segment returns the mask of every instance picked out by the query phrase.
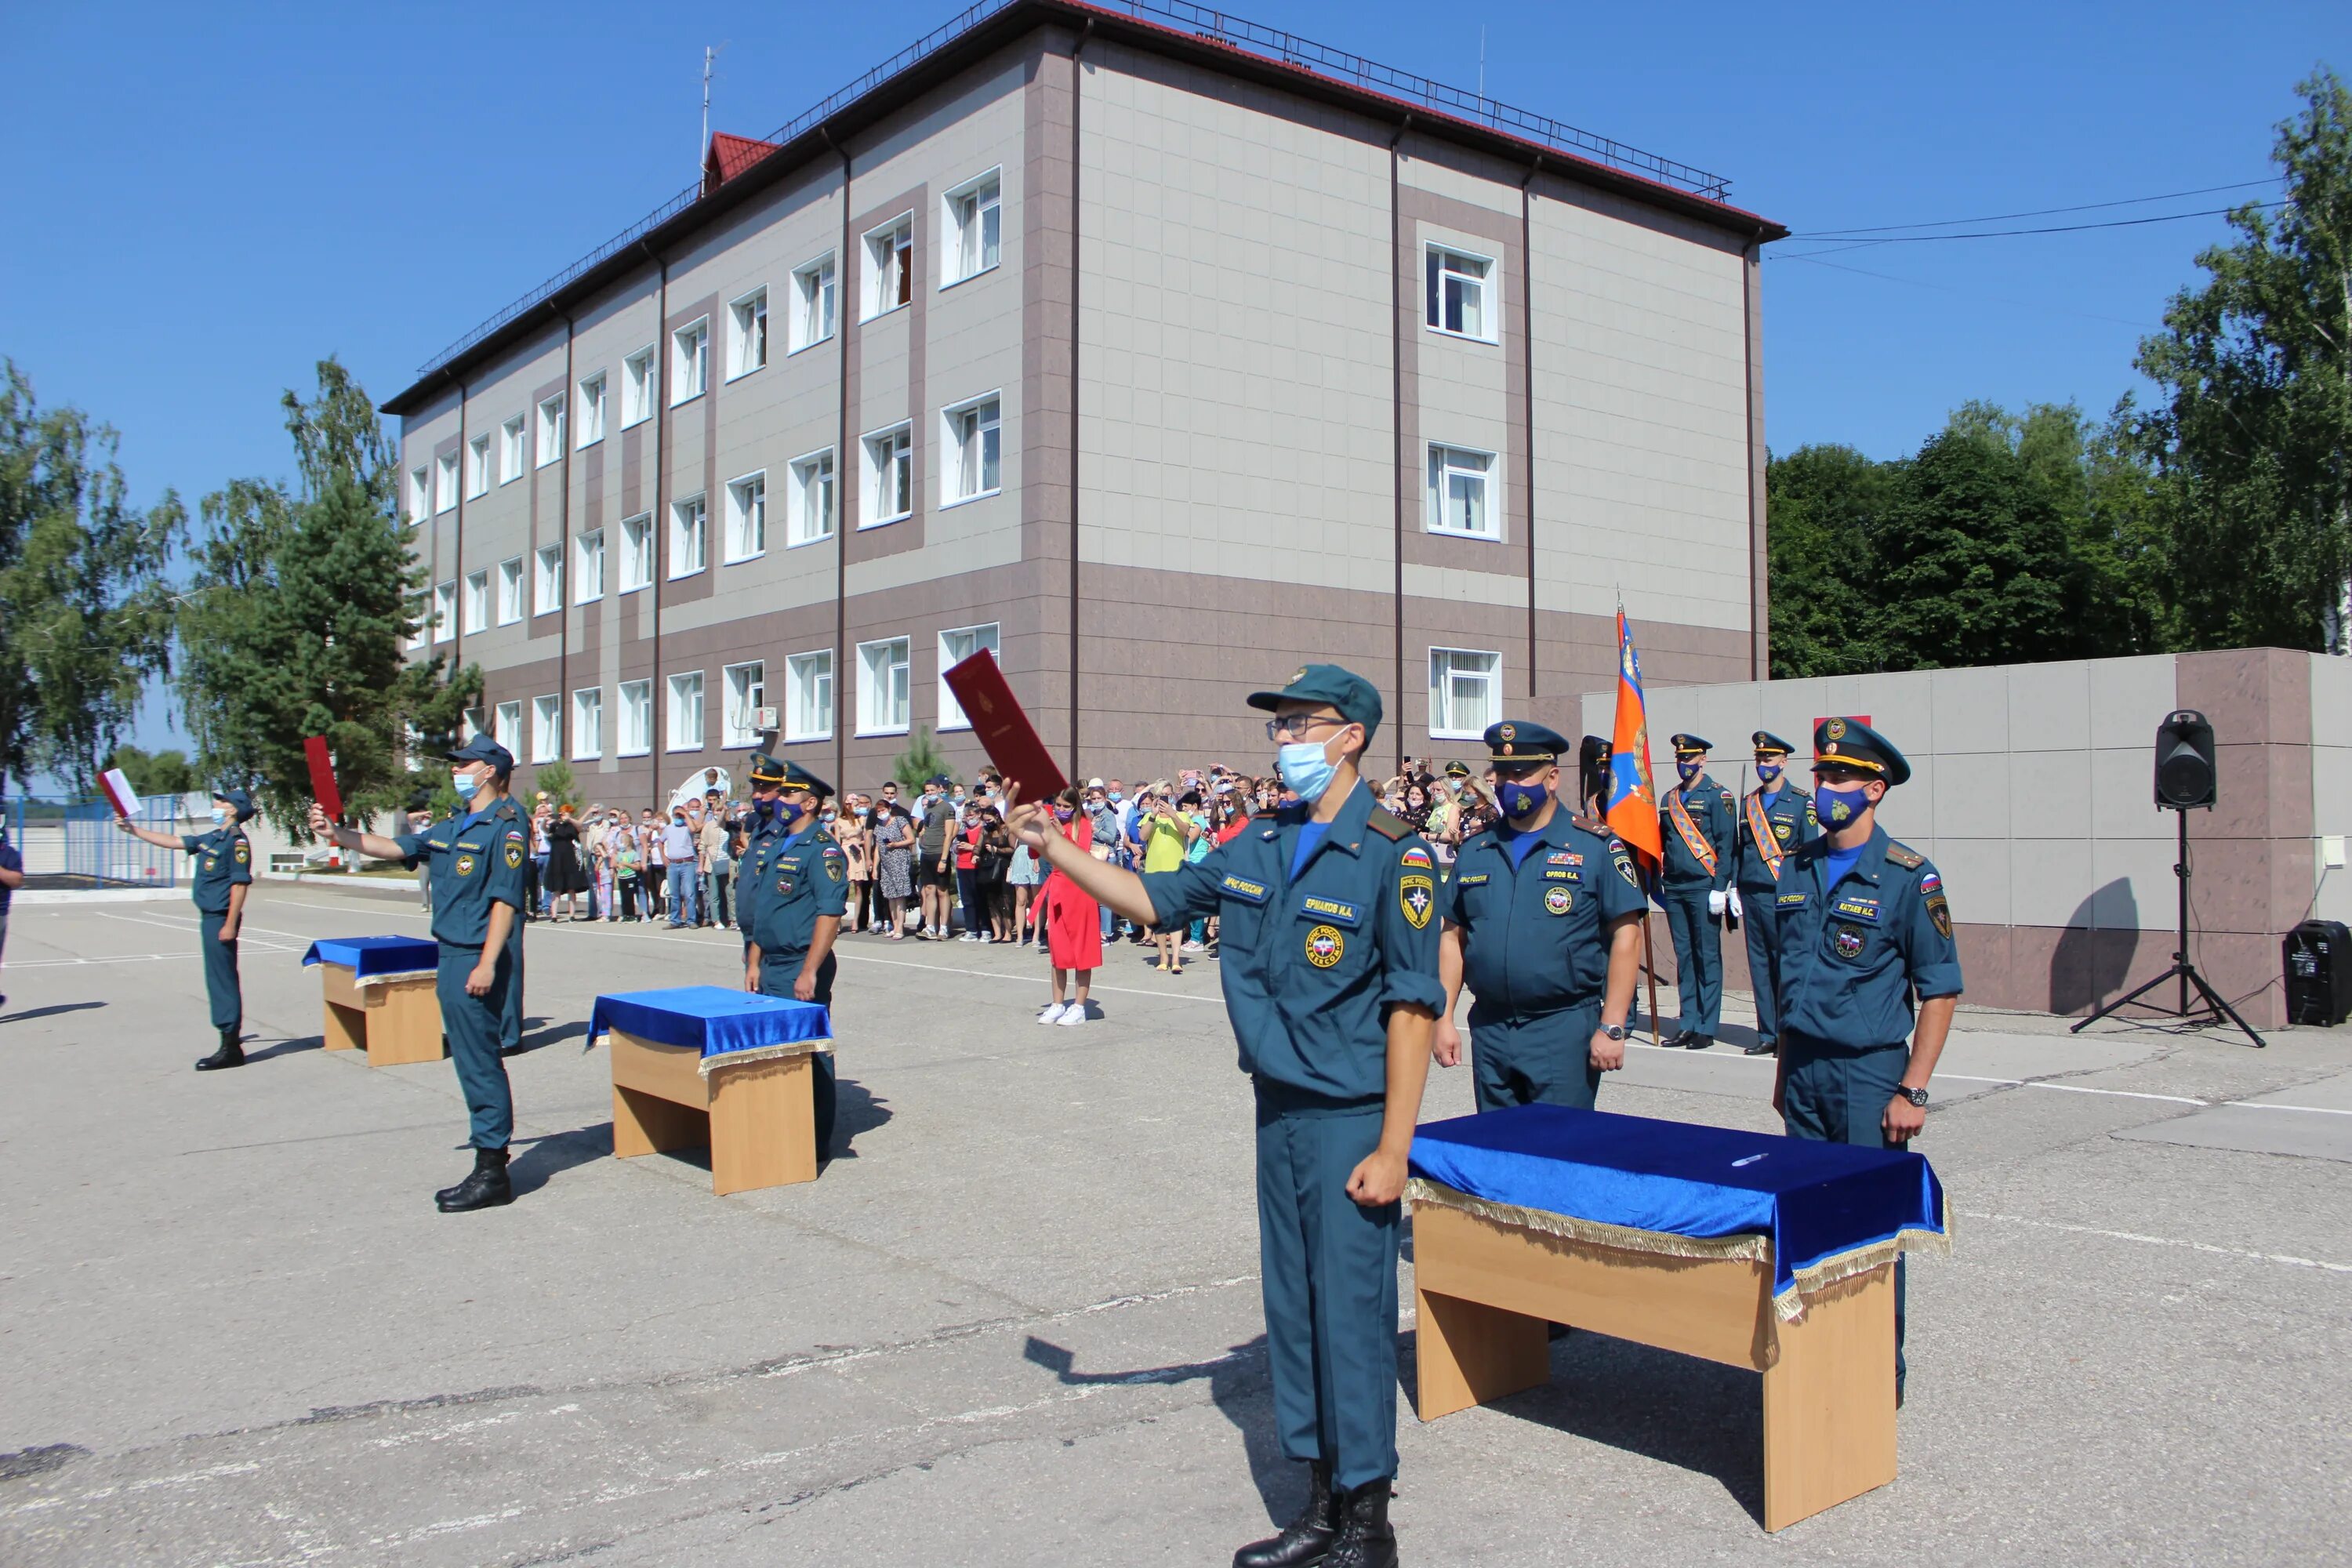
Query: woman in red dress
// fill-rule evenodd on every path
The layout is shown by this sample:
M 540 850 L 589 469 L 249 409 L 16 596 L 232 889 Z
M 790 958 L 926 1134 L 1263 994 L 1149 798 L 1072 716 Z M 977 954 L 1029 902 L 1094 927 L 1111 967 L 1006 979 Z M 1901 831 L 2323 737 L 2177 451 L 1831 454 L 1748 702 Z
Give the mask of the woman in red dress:
M 1090 1016 L 1089 992 L 1092 973 L 1103 963 L 1099 905 L 1059 873 L 1049 873 L 1037 897 L 1044 905 L 1052 976 L 1052 999 L 1037 1016 L 1038 1024 L 1074 1026 L 1086 1023 Z M 1064 834 L 1091 854 L 1094 849 L 1090 822 L 1078 809 L 1079 792 L 1070 787 L 1056 796 L 1052 811 Z M 1076 971 L 1074 999 L 1065 1000 L 1069 972 Z

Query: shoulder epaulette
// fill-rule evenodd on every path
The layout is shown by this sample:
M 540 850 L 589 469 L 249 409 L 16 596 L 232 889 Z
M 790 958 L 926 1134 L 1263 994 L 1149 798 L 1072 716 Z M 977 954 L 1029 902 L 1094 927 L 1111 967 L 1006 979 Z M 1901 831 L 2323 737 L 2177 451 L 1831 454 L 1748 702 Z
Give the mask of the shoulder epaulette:
M 1926 864 L 1926 857 L 1906 846 L 1897 842 L 1890 841 L 1885 857 L 1888 861 L 1909 869 L 1916 869 Z
M 1391 841 L 1400 840 L 1414 831 L 1409 824 L 1382 806 L 1374 806 L 1367 817 L 1367 826 Z
M 1611 830 L 1604 820 L 1580 816 L 1571 816 L 1571 825 L 1582 830 L 1604 837 L 1610 837 Z

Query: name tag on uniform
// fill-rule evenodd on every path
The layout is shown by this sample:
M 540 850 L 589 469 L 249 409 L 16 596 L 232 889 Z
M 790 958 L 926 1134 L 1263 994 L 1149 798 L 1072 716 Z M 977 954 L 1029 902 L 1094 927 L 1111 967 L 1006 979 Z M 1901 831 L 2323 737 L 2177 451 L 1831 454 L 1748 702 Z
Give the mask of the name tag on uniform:
M 1849 895 L 1839 899 L 1833 906 L 1833 913 L 1840 918 L 1856 920 L 1876 924 L 1880 917 L 1880 907 L 1877 900 Z
M 478 851 L 484 847 L 478 843 L 469 843 L 460 839 L 456 847 L 460 850 Z
M 450 847 L 446 842 L 436 839 L 427 839 L 425 846 L 427 849 L 438 851 L 446 851 Z
M 1309 893 L 1302 897 L 1298 913 L 1353 929 L 1360 924 L 1358 907 L 1352 903 Z
M 1580 872 L 1571 869 L 1548 868 L 1542 872 L 1543 879 L 1573 882 L 1580 881 Z
M 1466 887 L 1480 885 L 1489 881 L 1489 873 L 1480 873 L 1473 875 L 1462 876 L 1456 879 L 1457 885 Z
M 1784 910 L 1801 907 L 1806 903 L 1809 896 L 1805 891 L 1798 890 L 1779 893 L 1776 900 L 1777 908 Z
M 1253 904 L 1263 904 L 1268 896 L 1268 889 L 1265 885 L 1234 874 L 1227 874 L 1223 878 L 1220 887 L 1223 893 Z

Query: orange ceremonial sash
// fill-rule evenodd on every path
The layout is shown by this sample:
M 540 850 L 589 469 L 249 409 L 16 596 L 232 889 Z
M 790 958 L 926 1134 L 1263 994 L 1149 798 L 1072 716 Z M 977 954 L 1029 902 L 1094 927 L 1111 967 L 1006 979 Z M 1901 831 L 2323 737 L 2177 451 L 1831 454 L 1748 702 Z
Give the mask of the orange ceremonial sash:
M 1748 796 L 1747 811 L 1749 832 L 1774 881 L 1778 881 L 1784 855 L 1769 819 L 1760 804 L 1761 791 L 1752 793 Z
M 1682 839 L 1710 877 L 1716 874 L 1718 858 L 1712 845 L 1697 828 L 1684 802 L 1684 790 L 1678 789 L 1668 793 L 1668 813 Z

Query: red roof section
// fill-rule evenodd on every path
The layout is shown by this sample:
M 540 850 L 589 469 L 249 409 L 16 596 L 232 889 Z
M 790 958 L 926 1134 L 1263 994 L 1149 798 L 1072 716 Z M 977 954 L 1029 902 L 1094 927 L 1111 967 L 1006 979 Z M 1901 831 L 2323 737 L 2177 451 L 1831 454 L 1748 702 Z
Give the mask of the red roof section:
M 777 143 L 720 132 L 713 132 L 705 160 L 702 193 L 705 196 L 777 150 Z

